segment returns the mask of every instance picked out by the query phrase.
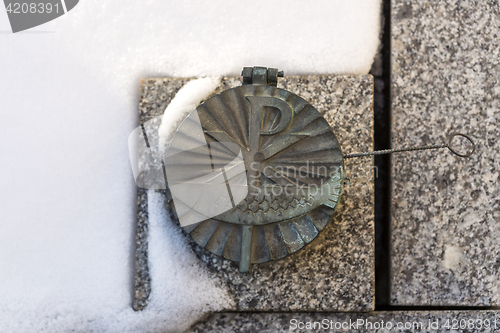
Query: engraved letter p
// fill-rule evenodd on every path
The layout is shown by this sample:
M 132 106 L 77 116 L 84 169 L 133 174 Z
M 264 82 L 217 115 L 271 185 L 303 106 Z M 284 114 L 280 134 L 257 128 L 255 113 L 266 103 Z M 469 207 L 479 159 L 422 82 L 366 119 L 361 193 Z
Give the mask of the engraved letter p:
M 292 111 L 288 103 L 278 98 L 261 96 L 247 96 L 246 99 L 250 102 L 251 108 L 251 117 L 250 134 L 252 138 L 259 138 L 260 134 L 265 135 L 270 135 L 278 133 L 284 130 L 290 122 L 292 117 Z M 262 131 L 262 122 L 263 108 L 265 107 L 272 107 L 278 109 L 281 115 L 279 123 L 273 128 L 266 131 Z

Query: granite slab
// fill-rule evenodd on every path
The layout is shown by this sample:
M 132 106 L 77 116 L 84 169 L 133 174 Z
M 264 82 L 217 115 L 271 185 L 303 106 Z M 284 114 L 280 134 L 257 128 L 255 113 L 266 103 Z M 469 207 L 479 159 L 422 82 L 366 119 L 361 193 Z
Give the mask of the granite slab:
M 392 125 L 393 147 L 444 143 L 452 132 L 467 133 L 476 141 L 477 152 L 469 158 L 460 158 L 444 150 L 395 154 L 392 158 L 392 238 L 391 301 L 393 305 L 437 305 L 500 306 L 500 147 L 498 143 L 500 116 L 500 47 L 498 41 L 500 26 L 500 7 L 496 1 L 412 1 L 394 0 L 392 4 Z
M 192 247 L 213 279 L 227 288 L 234 299 L 235 307 L 227 310 L 276 311 L 371 311 L 374 307 L 374 179 L 373 157 L 350 159 L 345 162 L 346 176 L 351 178 L 351 183 L 345 187 L 340 206 L 327 226 L 318 237 L 303 249 L 282 260 L 254 266 L 250 274 L 238 272 L 238 264 L 214 255 L 191 241 Z M 340 143 L 343 153 L 373 150 L 373 80 L 371 75 L 357 76 L 342 76 L 324 75 L 320 76 L 289 76 L 279 80 L 278 86 L 299 95 L 313 105 L 329 122 Z M 136 244 L 136 269 L 134 309 L 140 310 L 147 306 L 147 300 L 151 291 L 147 263 L 147 192 L 139 190 Z M 140 123 L 160 115 L 178 90 L 191 79 L 175 78 L 142 79 L 140 90 Z M 241 78 L 224 78 L 216 93 L 241 84 Z
M 473 311 L 404 311 L 361 313 L 222 313 L 212 314 L 209 318 L 194 325 L 188 332 L 201 333 L 260 332 L 264 333 L 299 332 L 378 332 L 382 333 L 393 332 L 431 333 L 442 332 L 492 333 L 500 331 L 500 311 L 471 310 Z

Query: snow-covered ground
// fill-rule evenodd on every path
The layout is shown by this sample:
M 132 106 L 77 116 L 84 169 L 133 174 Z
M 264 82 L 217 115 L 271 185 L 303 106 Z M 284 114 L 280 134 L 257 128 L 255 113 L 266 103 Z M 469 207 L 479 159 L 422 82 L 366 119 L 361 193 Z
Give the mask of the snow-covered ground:
M 178 230 L 170 225 L 159 208 L 151 218 L 151 273 L 153 277 L 151 303 L 145 311 L 138 313 L 131 309 L 132 295 L 135 210 L 135 186 L 128 157 L 127 137 L 137 125 L 139 78 L 167 76 L 239 75 L 243 66 L 258 65 L 283 69 L 286 74 L 340 73 L 363 74 L 369 71 L 379 43 L 379 0 L 289 1 L 180 1 L 82 0 L 72 11 L 56 20 L 22 33 L 12 35 L 5 10 L 0 9 L 0 332 L 133 332 L 178 331 L 187 327 L 207 311 L 223 309 L 229 302 L 224 290 L 208 281 L 204 270 Z M 159 198 L 153 195 L 150 199 L 151 207 L 160 207 Z

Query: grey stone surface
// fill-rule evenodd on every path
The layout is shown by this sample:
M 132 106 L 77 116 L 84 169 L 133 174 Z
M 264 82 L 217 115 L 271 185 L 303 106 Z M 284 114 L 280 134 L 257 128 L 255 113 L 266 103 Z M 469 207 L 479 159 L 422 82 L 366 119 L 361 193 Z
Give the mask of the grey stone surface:
M 282 260 L 254 266 L 250 274 L 239 273 L 237 264 L 214 255 L 192 242 L 193 249 L 205 264 L 213 279 L 226 286 L 234 298 L 236 306 L 230 310 L 287 311 L 291 310 L 328 311 L 371 311 L 374 306 L 374 234 L 373 157 L 345 161 L 346 176 L 351 178 L 351 184 L 346 186 L 339 208 L 328 225 L 313 242 L 298 252 Z M 344 153 L 373 150 L 373 81 L 371 76 L 329 76 L 284 77 L 277 85 L 304 98 L 323 114 L 335 132 Z M 140 104 L 140 123 L 160 115 L 175 94 L 189 79 L 145 79 L 141 81 Z M 143 297 L 134 303 L 144 306 L 147 302 L 149 284 L 145 277 L 147 259 L 143 241 L 147 238 L 147 219 L 140 208 L 138 217 L 136 253 L 136 296 Z M 218 92 L 241 84 L 240 78 L 224 78 Z M 147 199 L 140 192 L 139 207 L 144 207 L 143 201 Z
M 397 147 L 445 142 L 449 134 L 456 131 L 470 134 L 476 141 L 477 153 L 469 158 L 459 158 L 445 150 L 393 154 L 392 242 L 392 305 L 500 305 L 500 187 L 499 183 L 500 149 L 498 142 L 500 114 L 500 46 L 498 42 L 500 21 L 500 8 L 497 1 L 410 1 L 394 0 L 392 4 L 392 45 L 393 79 L 392 124 L 393 146 Z
M 266 333 L 295 332 L 376 332 L 382 333 L 393 332 L 409 332 L 413 333 L 420 332 L 487 333 L 500 331 L 500 311 L 475 311 L 405 311 L 366 313 L 221 313 L 213 314 L 206 320 L 194 325 L 188 332 L 199 333 L 259 332 Z
M 133 309 L 137 311 L 143 309 L 147 304 L 150 293 L 150 278 L 148 266 L 148 257 L 147 244 L 148 228 L 147 217 L 148 219 L 147 190 L 139 188 L 137 192 L 136 224 L 135 251 L 135 265 L 134 288 L 134 294 Z

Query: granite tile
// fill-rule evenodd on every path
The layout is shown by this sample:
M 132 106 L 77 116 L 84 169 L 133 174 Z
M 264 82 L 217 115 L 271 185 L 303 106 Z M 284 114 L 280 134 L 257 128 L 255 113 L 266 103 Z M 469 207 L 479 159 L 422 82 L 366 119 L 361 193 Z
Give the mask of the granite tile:
M 392 67 L 393 71 L 392 104 L 392 125 L 393 147 L 440 143 L 444 143 L 452 132 L 469 133 L 477 144 L 477 152 L 469 158 L 460 158 L 444 150 L 395 154 L 392 158 L 392 236 L 391 302 L 395 305 L 437 305 L 498 306 L 500 302 L 500 189 L 499 181 L 500 149 L 498 143 L 500 112 L 500 45 L 498 39 L 500 24 L 500 8 L 497 1 L 410 1 L 394 0 L 392 4 Z
M 374 306 L 374 201 L 373 184 L 374 180 L 373 157 L 345 161 L 346 175 L 351 178 L 351 184 L 345 187 L 340 206 L 327 226 L 316 239 L 303 249 L 283 260 L 256 265 L 249 274 L 239 273 L 237 264 L 214 255 L 191 241 L 193 248 L 213 279 L 226 286 L 235 300 L 235 307 L 227 310 L 287 311 L 291 310 L 330 311 L 371 311 Z M 310 102 L 328 121 L 336 134 L 344 153 L 373 150 L 373 81 L 371 76 L 326 76 L 291 76 L 280 79 L 278 86 L 293 92 Z M 161 114 L 175 94 L 189 79 L 177 79 L 162 78 L 141 80 L 140 96 L 140 119 L 141 123 Z M 140 192 L 138 214 L 136 264 L 136 309 L 141 310 L 147 303 L 149 281 L 144 277 L 147 270 L 147 253 L 144 249 L 144 241 L 147 237 L 147 219 L 144 215 L 144 193 Z M 217 92 L 242 84 L 240 78 L 224 78 Z
M 188 332 L 201 333 L 260 332 L 264 333 L 307 332 L 378 332 L 382 333 L 393 332 L 419 332 L 423 333 L 448 332 L 487 333 L 498 332 L 500 328 L 500 311 L 489 311 L 473 310 L 471 311 L 404 311 L 361 313 L 221 313 L 213 314 L 205 320 L 194 325 Z

